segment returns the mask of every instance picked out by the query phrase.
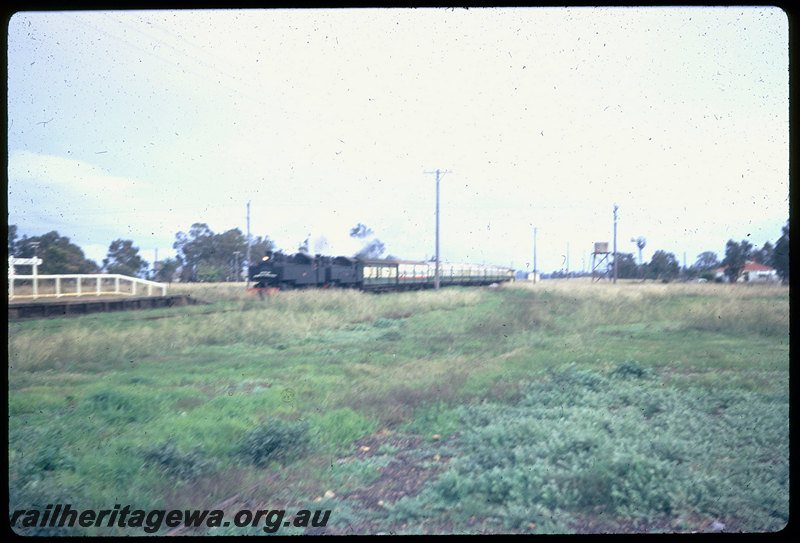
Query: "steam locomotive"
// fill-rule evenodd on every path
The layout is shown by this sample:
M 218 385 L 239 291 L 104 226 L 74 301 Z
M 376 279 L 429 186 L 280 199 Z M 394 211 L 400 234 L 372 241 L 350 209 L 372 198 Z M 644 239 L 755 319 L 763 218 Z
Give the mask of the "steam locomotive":
M 353 288 L 368 291 L 388 291 L 430 288 L 434 286 L 436 264 L 432 262 L 354 258 L 341 256 L 335 257 L 300 253 L 289 255 L 278 252 L 267 252 L 259 262 L 249 268 L 249 277 L 254 286 L 251 290 L 258 291 L 279 289 L 283 290 L 314 287 L 321 288 Z M 503 267 L 439 262 L 440 285 L 485 285 L 513 280 L 514 270 Z

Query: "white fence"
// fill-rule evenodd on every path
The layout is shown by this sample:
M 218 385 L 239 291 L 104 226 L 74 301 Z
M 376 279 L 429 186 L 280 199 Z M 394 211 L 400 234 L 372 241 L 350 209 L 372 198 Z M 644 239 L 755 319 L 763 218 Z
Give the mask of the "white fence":
M 125 295 L 135 296 L 137 292 L 137 285 L 142 287 L 142 295 L 146 289 L 147 296 L 151 296 L 154 289 L 160 289 L 161 296 L 166 295 L 166 285 L 156 282 L 118 274 L 99 274 L 23 275 L 9 274 L 9 300 L 16 298 L 27 298 L 77 296 Z M 27 283 L 23 288 L 15 292 L 15 284 L 20 282 L 30 283 L 30 289 Z M 62 288 L 62 282 L 74 284 L 74 288 Z M 47 292 L 40 292 L 43 286 Z M 53 288 L 49 281 L 54 281 Z

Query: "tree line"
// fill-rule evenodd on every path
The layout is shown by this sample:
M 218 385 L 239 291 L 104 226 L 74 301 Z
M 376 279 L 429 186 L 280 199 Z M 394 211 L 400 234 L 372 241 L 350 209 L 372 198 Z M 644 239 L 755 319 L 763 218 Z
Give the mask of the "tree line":
M 18 238 L 17 225 L 10 225 L 8 229 L 8 255 L 24 258 L 37 256 L 43 260 L 38 271 L 43 274 L 88 274 L 104 272 L 146 278 L 169 283 L 176 279 L 185 282 L 201 281 L 212 282 L 243 280 L 242 271 L 247 256 L 247 238 L 237 227 L 221 233 L 212 232 L 207 223 L 193 223 L 188 232 L 177 232 L 173 246 L 177 256 L 160 260 L 150 269 L 150 263 L 143 259 L 131 240 L 113 240 L 101 265 L 87 258 L 81 248 L 54 230 L 41 236 Z M 756 249 L 746 240 L 739 242 L 728 240 L 724 258 L 720 261 L 714 252 L 706 251 L 698 255 L 695 264 L 682 270 L 674 254 L 659 250 L 654 253 L 650 262 L 637 265 L 633 253 L 617 253 L 617 277 L 622 278 L 670 281 L 682 276 L 687 279 L 702 278 L 712 281 L 716 279 L 712 270 L 723 266 L 729 280 L 736 281 L 748 259 L 773 268 L 784 282 L 789 281 L 789 220 L 774 244 L 767 241 L 761 249 Z M 379 258 L 385 251 L 385 245 L 374 237 L 371 229 L 360 223 L 349 232 L 351 237 L 362 241 L 364 245 L 356 256 Z M 256 259 L 275 248 L 274 242 L 267 237 L 256 236 L 251 242 L 251 258 Z M 308 239 L 297 249 L 308 252 Z M 562 273 L 554 272 L 551 277 L 566 276 Z
M 117 239 L 111 242 L 101 265 L 86 257 L 82 249 L 67 237 L 53 231 L 40 236 L 18 236 L 17 225 L 8 225 L 8 255 L 23 258 L 37 257 L 43 259 L 37 270 L 42 274 L 91 274 L 104 272 L 170 282 L 176 279 L 182 281 L 206 281 L 213 282 L 242 280 L 242 270 L 247 254 L 247 238 L 238 228 L 215 234 L 206 223 L 194 223 L 186 234 L 181 231 L 176 234 L 173 245 L 177 256 L 156 261 L 151 269 L 150 263 L 142 257 L 132 240 Z M 251 242 L 251 255 L 260 255 L 274 248 L 274 243 L 266 237 L 257 236 Z
M 632 253 L 617 253 L 617 274 L 618 278 L 643 279 L 670 281 L 681 276 L 688 280 L 701 278 L 710 281 L 719 280 L 713 270 L 724 267 L 724 276 L 731 282 L 735 282 L 742 272 L 747 261 L 751 261 L 774 268 L 779 278 L 785 282 L 789 282 L 789 222 L 787 221 L 778 240 L 774 244 L 768 241 L 759 250 L 746 240 L 738 242 L 731 239 L 726 243 L 725 256 L 721 261 L 715 252 L 706 251 L 699 254 L 694 264 L 682 270 L 674 254 L 659 250 L 654 253 L 650 262 L 637 265 Z
M 133 245 L 133 241 L 120 239 L 112 241 L 101 265 L 86 257 L 82 249 L 67 237 L 53 231 L 43 235 L 19 238 L 17 225 L 10 225 L 8 231 L 8 255 L 22 258 L 39 257 L 44 261 L 39 267 L 39 274 L 75 274 L 112 273 L 151 279 L 164 282 L 176 280 L 183 282 L 211 282 L 240 281 L 247 256 L 247 238 L 238 227 L 217 234 L 205 223 L 193 223 L 187 232 L 177 231 L 172 248 L 176 250 L 176 256 L 158 260 L 152 267 L 139 253 L 139 248 Z M 351 237 L 360 241 L 365 245 L 355 256 L 378 259 L 385 251 L 385 245 L 374 237 L 374 231 L 359 222 L 350 232 Z M 254 261 L 275 248 L 274 242 L 267 237 L 256 236 L 250 243 L 250 254 Z M 298 247 L 299 252 L 309 252 L 309 238 Z

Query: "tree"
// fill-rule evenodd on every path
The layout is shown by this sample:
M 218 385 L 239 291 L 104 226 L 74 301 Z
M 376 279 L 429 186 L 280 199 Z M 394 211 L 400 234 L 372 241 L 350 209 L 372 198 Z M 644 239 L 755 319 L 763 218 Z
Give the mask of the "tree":
M 176 233 L 176 240 L 173 244 L 173 248 L 179 252 L 177 256 L 181 265 L 181 281 L 197 281 L 197 267 L 200 262 L 209 256 L 211 249 L 211 240 L 214 235 L 206 223 L 194 223 L 191 227 L 188 234 L 181 232 Z
M 751 256 L 752 260 L 762 265 L 769 266 L 772 259 L 774 248 L 768 240 L 761 249 L 753 251 Z
M 674 254 L 660 250 L 655 252 L 648 266 L 648 276 L 652 279 L 659 279 L 667 281 L 672 279 L 678 275 L 680 270 L 679 264 Z
M 782 229 L 782 236 L 776 241 L 770 261 L 771 266 L 776 269 L 777 274 L 784 282 L 789 280 L 790 272 L 790 251 L 789 228 L 789 220 Z
M 8 225 L 8 256 L 15 256 L 16 247 L 17 229 L 17 225 Z
M 37 267 L 40 274 L 88 274 L 100 272 L 100 268 L 94 261 L 87 259 L 81 248 L 70 241 L 68 237 L 59 235 L 56 230 L 43 235 L 30 237 L 24 236 L 14 244 L 15 256 L 23 258 L 28 258 L 36 256 L 42 259 L 43 263 Z
M 258 236 L 251 241 L 250 248 L 250 254 L 253 262 L 247 264 L 251 266 L 260 261 L 263 256 L 267 253 L 275 250 L 275 243 L 266 236 L 262 237 Z
M 706 251 L 699 254 L 695 263 L 686 270 L 686 276 L 690 279 L 697 277 L 701 277 L 708 281 L 714 280 L 714 274 L 712 270 L 720 266 L 717 256 L 717 254 L 711 251 Z
M 218 265 L 210 264 L 206 262 L 202 262 L 197 266 L 196 273 L 197 281 L 204 282 L 220 282 L 222 278 L 226 276 L 229 271 L 224 267 Z
M 109 273 L 138 277 L 142 277 L 148 266 L 148 262 L 141 258 L 138 247 L 134 247 L 131 240 L 116 239 L 110 245 L 106 257 L 103 261 L 103 269 Z
M 176 258 L 168 258 L 154 263 L 155 272 L 154 279 L 157 281 L 171 283 L 174 275 L 180 266 L 180 261 Z
M 638 266 L 637 266 L 632 253 L 617 253 L 617 273 L 619 278 L 637 278 L 638 274 Z
M 739 243 L 729 240 L 726 245 L 726 253 L 722 265 L 726 268 L 724 273 L 728 278 L 729 282 L 736 282 L 741 274 L 746 262 L 749 258 L 752 250 L 752 244 L 745 240 Z
M 186 281 L 196 281 L 200 280 L 213 282 L 237 280 L 247 252 L 247 239 L 237 227 L 216 235 L 206 223 L 194 223 L 188 233 L 178 232 L 173 246 L 178 252 L 177 256 L 181 266 L 181 280 Z M 251 245 L 251 257 L 255 262 L 275 245 L 266 237 L 258 237 Z
M 710 270 L 719 266 L 719 262 L 717 256 L 717 254 L 711 251 L 705 251 L 697 256 L 697 260 L 693 267 L 699 272 L 704 272 Z
M 234 228 L 212 237 L 212 249 L 206 263 L 219 271 L 216 279 L 208 279 L 211 281 L 234 281 L 238 280 L 238 273 L 235 268 L 242 263 L 243 257 L 246 251 L 247 241 L 245 236 L 238 228 Z

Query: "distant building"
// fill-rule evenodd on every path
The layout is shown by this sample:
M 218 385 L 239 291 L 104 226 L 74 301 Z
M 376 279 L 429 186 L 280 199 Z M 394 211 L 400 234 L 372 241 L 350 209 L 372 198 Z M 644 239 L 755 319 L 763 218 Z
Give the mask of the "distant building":
M 737 282 L 779 282 L 776 269 L 748 260 L 745 265 L 736 281 Z M 727 277 L 725 274 L 726 267 L 720 267 L 713 270 L 715 278 L 720 278 L 724 281 L 727 281 Z
M 537 282 L 541 280 L 541 273 L 539 272 L 533 273 L 535 272 L 528 272 L 521 270 L 517 270 L 515 273 L 515 280 L 519 281 L 523 281 L 528 280 L 528 281 Z

